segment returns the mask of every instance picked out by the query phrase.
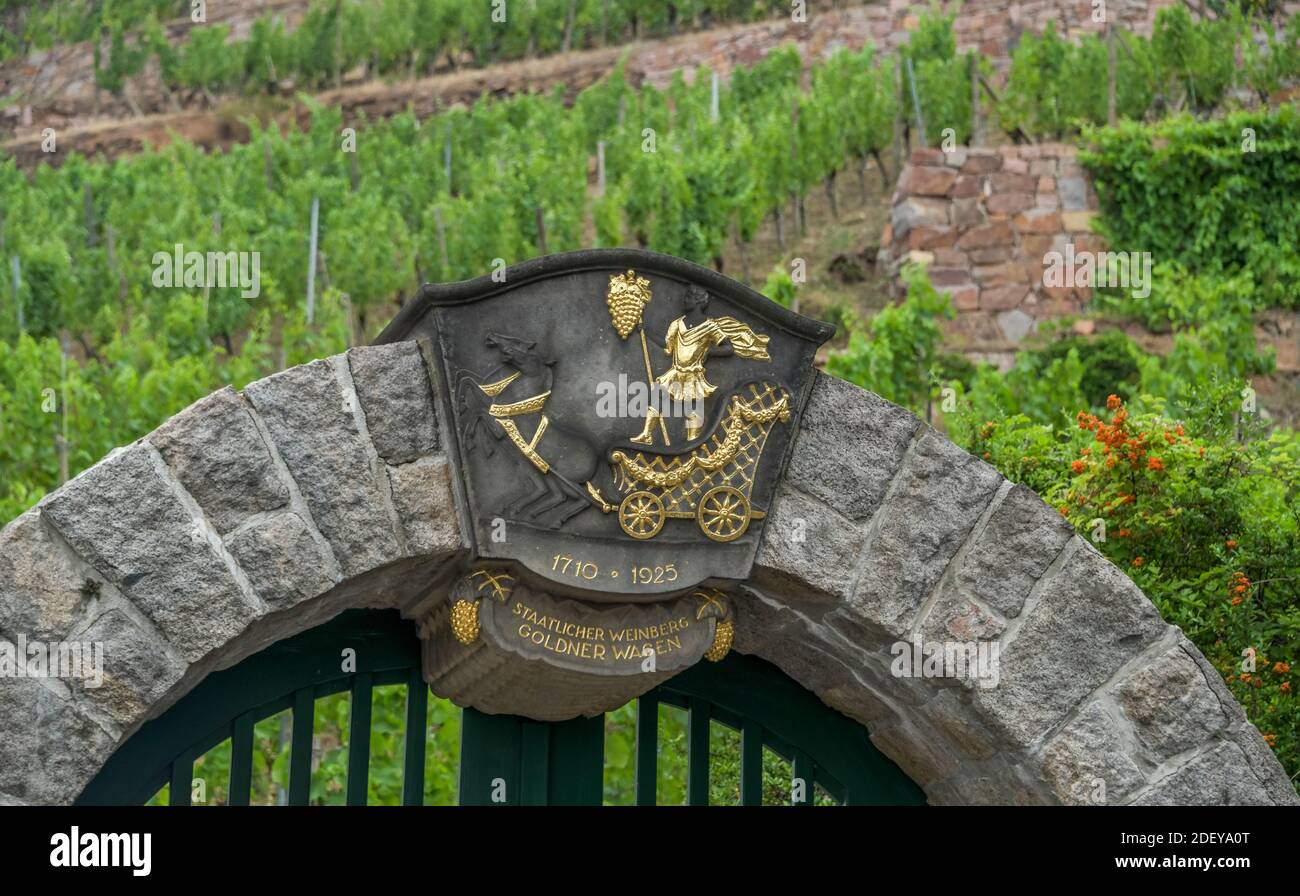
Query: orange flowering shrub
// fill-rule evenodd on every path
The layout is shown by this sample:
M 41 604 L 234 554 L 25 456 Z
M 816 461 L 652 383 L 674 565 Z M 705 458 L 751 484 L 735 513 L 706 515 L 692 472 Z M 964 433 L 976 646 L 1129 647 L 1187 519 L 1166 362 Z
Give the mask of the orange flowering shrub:
M 1032 487 L 1140 586 L 1169 622 L 1180 626 L 1215 665 L 1293 777 L 1300 771 L 1300 707 L 1293 670 L 1300 655 L 1300 435 L 1284 431 L 1268 432 L 1259 420 L 1240 413 L 1236 386 L 1209 395 L 1181 421 L 1168 416 L 1159 400 L 1135 408 L 1115 393 L 1107 397 L 1104 409 L 1082 410 L 1069 419 L 1069 427 L 1036 422 L 1021 414 L 952 428 L 959 440 L 986 458 L 1010 478 Z

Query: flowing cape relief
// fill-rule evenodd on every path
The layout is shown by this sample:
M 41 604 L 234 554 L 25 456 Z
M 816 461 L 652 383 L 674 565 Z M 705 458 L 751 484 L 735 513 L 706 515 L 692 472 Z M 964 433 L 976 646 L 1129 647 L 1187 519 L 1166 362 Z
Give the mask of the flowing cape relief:
M 759 360 L 771 360 L 767 348 L 770 337 L 759 334 L 742 322 L 730 316 L 723 316 L 710 320 L 733 346 L 737 355 L 744 358 Z M 679 338 L 688 345 L 712 335 L 712 327 L 700 326 L 683 330 Z

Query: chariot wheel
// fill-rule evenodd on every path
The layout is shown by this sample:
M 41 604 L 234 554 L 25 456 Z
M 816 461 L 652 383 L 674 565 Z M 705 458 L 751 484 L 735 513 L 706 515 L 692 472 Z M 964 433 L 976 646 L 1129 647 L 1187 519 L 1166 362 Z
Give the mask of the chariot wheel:
M 631 537 L 642 540 L 649 539 L 658 534 L 663 527 L 666 517 L 662 500 L 656 495 L 647 491 L 634 491 L 625 497 L 619 505 L 618 516 L 620 526 Z
M 747 529 L 751 519 L 751 508 L 748 500 L 742 492 L 732 486 L 722 485 L 709 490 L 700 501 L 697 508 L 697 520 L 702 531 L 712 540 L 722 542 L 730 542 L 740 537 Z

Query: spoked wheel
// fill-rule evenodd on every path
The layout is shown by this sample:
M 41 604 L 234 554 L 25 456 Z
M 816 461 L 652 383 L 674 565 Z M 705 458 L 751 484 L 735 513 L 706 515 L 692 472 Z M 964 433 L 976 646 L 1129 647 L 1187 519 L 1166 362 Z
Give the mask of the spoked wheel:
M 697 517 L 700 528 L 710 539 L 721 542 L 729 542 L 738 538 L 747 530 L 751 517 L 751 510 L 749 502 L 745 495 L 736 488 L 724 485 L 713 488 L 704 495 L 697 508 Z
M 631 537 L 643 540 L 652 538 L 662 529 L 666 516 L 662 500 L 656 495 L 647 491 L 635 491 L 625 497 L 620 504 L 618 514 L 620 526 Z

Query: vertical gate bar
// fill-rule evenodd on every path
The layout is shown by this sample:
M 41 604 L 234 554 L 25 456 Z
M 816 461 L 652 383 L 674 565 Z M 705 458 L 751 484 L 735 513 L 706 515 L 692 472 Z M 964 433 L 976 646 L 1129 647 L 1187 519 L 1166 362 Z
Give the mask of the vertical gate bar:
M 520 805 L 523 730 L 523 719 L 516 716 L 486 714 L 470 708 L 462 710 L 460 767 L 458 797 L 459 805 Z
M 523 806 L 546 806 L 549 801 L 549 782 L 551 723 L 526 720 L 522 722 L 521 743 L 520 801 Z
M 804 801 L 795 805 L 813 805 L 815 782 L 815 765 L 807 755 L 801 751 L 794 751 L 793 778 L 803 780 L 803 791 Z
M 169 806 L 190 806 L 193 775 L 193 768 L 194 758 L 190 753 L 185 753 L 175 759 L 172 764 L 170 777 Z
M 421 670 L 418 666 L 411 671 L 407 686 L 406 731 L 405 740 L 402 805 L 423 805 L 427 718 L 427 707 L 428 687 L 423 679 Z
M 689 701 L 688 742 L 688 785 L 687 789 L 688 805 L 695 806 L 707 806 L 709 802 L 709 756 L 710 704 L 706 701 L 692 696 Z
M 598 806 L 602 804 L 604 790 L 605 718 L 603 714 L 587 718 L 582 717 L 549 724 L 549 762 L 546 771 L 548 778 L 546 796 L 548 806 Z
M 363 806 L 367 803 L 370 748 L 370 734 L 372 710 L 372 675 L 368 673 L 358 673 L 352 678 L 346 794 L 347 806 Z
M 759 723 L 745 718 L 742 729 L 741 760 L 741 805 L 746 806 L 761 806 L 763 778 L 762 768 L 763 731 Z
M 314 688 L 306 687 L 295 691 L 293 708 L 288 798 L 288 804 L 294 806 L 307 805 L 310 797 L 310 788 L 314 715 Z
M 253 712 L 247 712 L 234 719 L 231 744 L 231 763 L 229 781 L 228 806 L 246 806 L 250 805 L 252 760 L 255 718 Z
M 658 712 L 659 700 L 652 694 L 646 694 L 637 699 L 636 734 L 635 788 L 635 801 L 638 806 L 656 806 L 657 794 L 657 764 Z

